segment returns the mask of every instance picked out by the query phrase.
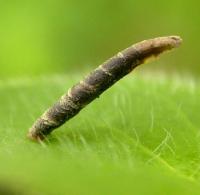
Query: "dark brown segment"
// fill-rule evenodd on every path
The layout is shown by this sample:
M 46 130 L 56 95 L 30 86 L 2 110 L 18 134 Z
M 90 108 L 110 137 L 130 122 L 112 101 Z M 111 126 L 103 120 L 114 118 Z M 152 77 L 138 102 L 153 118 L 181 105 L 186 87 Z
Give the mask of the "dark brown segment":
M 125 50 L 119 54 L 123 55 L 120 58 L 118 55 L 112 58 L 102 65 L 103 68 L 107 71 L 111 73 L 115 79 L 114 80 L 116 81 L 120 79 L 127 74 L 135 67 L 137 66 L 139 62 L 138 59 L 138 52 L 132 47 L 127 50 Z
M 85 107 L 83 106 L 87 104 L 91 101 L 92 101 L 95 96 L 95 89 L 89 90 L 81 84 L 79 84 L 75 85 L 75 86 L 71 88 L 71 98 L 72 100 L 75 104 L 80 106 L 81 107 Z
M 101 93 L 111 85 L 113 84 L 114 78 L 114 77 L 108 74 L 100 68 L 94 70 L 90 75 L 83 80 L 81 84 L 78 84 L 71 88 L 71 93 L 72 99 L 74 103 L 79 105 L 83 107 L 99 96 Z
M 99 87 L 101 88 L 105 88 L 101 85 L 106 85 L 104 86 L 110 85 L 108 84 L 114 80 L 114 75 L 113 75 L 110 73 L 105 71 L 100 67 L 96 69 L 88 75 L 89 76 L 85 78 L 84 81 L 86 83 L 89 85 L 94 86 L 94 87 L 98 92 Z
M 64 103 L 66 104 L 60 104 L 62 103 L 58 102 L 50 109 L 49 110 L 46 115 L 47 118 L 51 121 L 56 121 L 54 122 L 60 125 L 64 123 L 65 121 L 69 119 L 75 115 L 79 112 L 81 108 L 80 107 L 76 109 L 77 108 L 75 108 L 71 105 L 70 101 L 68 101 L 67 100 L 68 104 Z

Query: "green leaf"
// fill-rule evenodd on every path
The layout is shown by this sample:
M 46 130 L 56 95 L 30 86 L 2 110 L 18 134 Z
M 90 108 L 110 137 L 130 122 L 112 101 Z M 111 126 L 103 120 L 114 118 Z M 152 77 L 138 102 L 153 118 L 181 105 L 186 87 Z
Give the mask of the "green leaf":
M 199 112 L 200 108 L 200 84 L 198 80 L 149 73 L 142 75 L 133 74 L 123 79 L 107 91 L 73 118 L 60 128 L 52 133 L 44 143 L 33 143 L 26 138 L 27 131 L 37 117 L 57 100 L 70 86 L 79 81 L 81 75 L 63 75 L 7 80 L 0 80 L 0 99 L 1 103 L 0 114 L 0 162 L 1 168 L 0 177 L 5 185 L 0 188 L 12 188 L 26 194 L 89 194 L 94 195 L 109 194 L 153 194 L 172 195 L 183 194 L 200 194 L 200 130 Z

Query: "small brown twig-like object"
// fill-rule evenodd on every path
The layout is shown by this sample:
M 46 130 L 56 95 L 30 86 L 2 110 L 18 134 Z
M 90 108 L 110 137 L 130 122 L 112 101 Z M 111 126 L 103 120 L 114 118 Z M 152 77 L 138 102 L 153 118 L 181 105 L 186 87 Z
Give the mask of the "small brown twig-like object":
M 122 78 L 130 72 L 136 67 L 141 64 L 145 62 L 146 59 L 153 56 L 157 56 L 165 51 L 170 50 L 179 46 L 182 41 L 180 37 L 176 36 L 169 36 L 167 37 L 161 37 L 143 41 L 133 45 L 130 47 L 120 52 L 116 55 L 108 60 L 93 71 L 84 79 L 70 89 L 69 89 L 67 94 L 63 95 L 57 103 L 56 103 L 43 114 L 34 124 L 30 129 L 28 135 L 29 138 L 35 140 L 41 140 L 52 131 L 56 128 L 60 126 L 68 120 L 78 114 L 81 109 L 91 102 L 116 82 Z

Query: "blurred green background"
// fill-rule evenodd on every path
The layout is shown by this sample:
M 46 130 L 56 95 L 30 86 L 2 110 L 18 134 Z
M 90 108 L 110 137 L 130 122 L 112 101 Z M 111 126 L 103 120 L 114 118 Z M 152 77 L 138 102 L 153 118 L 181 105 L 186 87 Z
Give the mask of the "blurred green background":
M 20 76 L 24 75 L 28 76 L 42 74 L 61 73 L 66 73 L 70 71 L 80 71 L 86 69 L 92 69 L 117 52 L 138 41 L 158 36 L 169 35 L 178 35 L 182 36 L 184 43 L 180 49 L 173 55 L 167 55 L 165 59 L 150 66 L 145 66 L 144 69 L 155 69 L 176 70 L 177 72 L 200 73 L 200 58 L 197 53 L 200 51 L 199 36 L 200 32 L 199 1 L 195 0 L 175 0 L 161 1 L 153 0 L 149 1 L 141 0 L 102 0 L 98 1 L 90 0 L 81 1 L 71 0 L 20 0 L 16 1 L 12 0 L 0 1 L 0 77 Z

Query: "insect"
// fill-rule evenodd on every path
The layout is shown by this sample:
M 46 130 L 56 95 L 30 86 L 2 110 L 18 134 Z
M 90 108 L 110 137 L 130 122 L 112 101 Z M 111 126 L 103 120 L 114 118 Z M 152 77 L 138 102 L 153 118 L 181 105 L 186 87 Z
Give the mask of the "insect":
M 42 140 L 55 129 L 63 124 L 68 120 L 78 114 L 80 110 L 84 108 L 88 104 L 98 97 L 107 89 L 130 72 L 139 65 L 144 63 L 148 58 L 152 57 L 157 56 L 165 51 L 170 50 L 179 46 L 182 41 L 181 37 L 175 36 L 169 36 L 165 37 L 160 37 L 143 41 L 135 44 L 120 52 L 116 55 L 105 62 L 93 71 L 81 81 L 68 90 L 69 91 L 65 94 L 37 120 L 29 130 L 28 137 L 33 140 Z

